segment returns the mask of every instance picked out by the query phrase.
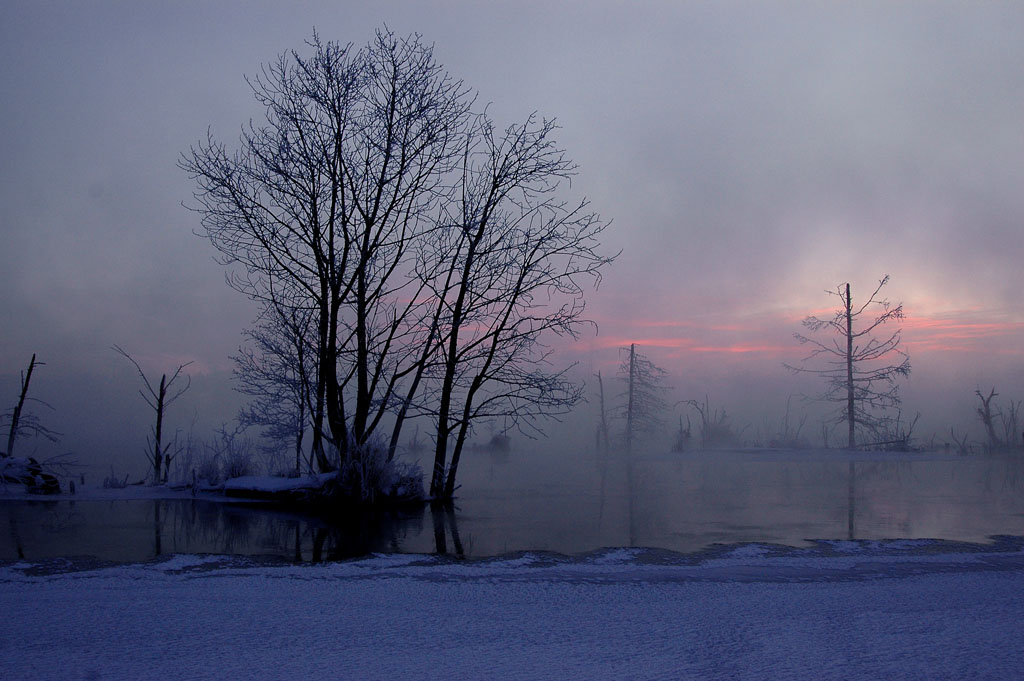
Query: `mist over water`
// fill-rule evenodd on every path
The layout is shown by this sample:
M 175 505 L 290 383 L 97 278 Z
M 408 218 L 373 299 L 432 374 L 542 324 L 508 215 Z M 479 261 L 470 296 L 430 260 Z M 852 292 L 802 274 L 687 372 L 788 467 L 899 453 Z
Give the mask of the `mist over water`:
M 0 503 L 0 560 L 85 556 L 114 561 L 136 561 L 177 553 L 206 553 L 266 556 L 289 561 L 337 560 L 375 552 L 440 553 L 477 558 L 530 550 L 576 555 L 607 547 L 634 546 L 691 554 L 721 543 L 762 542 L 801 547 L 816 540 L 935 539 L 982 543 L 997 535 L 1024 535 L 1024 461 L 1019 457 L 964 457 L 942 452 L 901 454 L 776 450 L 730 450 L 675 453 L 637 452 L 631 463 L 621 452 L 600 458 L 591 450 L 535 446 L 516 441 L 512 452 L 474 451 L 467 457 L 462 486 L 452 508 L 415 507 L 404 509 L 312 515 L 257 504 L 246 505 L 191 499 L 15 501 Z

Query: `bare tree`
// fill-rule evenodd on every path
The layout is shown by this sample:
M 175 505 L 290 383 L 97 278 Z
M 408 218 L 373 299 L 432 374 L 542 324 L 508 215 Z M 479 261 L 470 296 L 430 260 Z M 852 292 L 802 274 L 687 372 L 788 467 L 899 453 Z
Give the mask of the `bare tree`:
M 840 306 L 831 318 L 822 319 L 815 316 L 804 318 L 803 325 L 812 333 L 824 332 L 829 338 L 822 340 L 801 334 L 794 334 L 799 343 L 812 348 L 801 366 L 784 365 L 791 371 L 816 375 L 824 378 L 827 387 L 819 399 L 840 404 L 834 417 L 834 423 L 846 422 L 848 427 L 848 447 L 857 447 L 857 430 L 862 430 L 876 439 L 885 433 L 891 424 L 890 410 L 898 410 L 900 402 L 897 379 L 909 376 L 911 367 L 908 355 L 901 348 L 901 328 L 876 336 L 887 323 L 905 319 L 902 304 L 892 307 L 888 300 L 879 297 L 881 290 L 890 280 L 887 274 L 863 304 L 857 307 L 853 304 L 849 283 L 839 285 L 835 291 L 826 291 L 840 299 Z M 807 367 L 808 363 L 821 362 L 825 367 Z
M 43 437 L 53 442 L 57 441 L 60 434 L 43 425 L 35 414 L 25 411 L 26 402 L 33 402 L 52 409 L 49 404 L 36 398 L 29 398 L 28 393 L 34 369 L 44 364 L 35 360 L 37 355 L 33 354 L 29 364 L 27 370 L 21 373 L 19 397 L 15 407 L 3 415 L 10 421 L 7 442 L 6 452 L 0 452 L 0 457 L 13 457 L 14 447 L 18 436 L 26 434 Z
M 242 267 L 231 280 L 236 287 L 264 305 L 304 307 L 314 311 L 317 374 L 313 401 L 313 448 L 320 470 L 336 467 L 324 457 L 319 439 L 325 430 L 342 453 L 366 443 L 392 409 L 402 383 L 421 366 L 423 302 L 414 277 L 415 248 L 436 225 L 436 204 L 456 154 L 453 142 L 465 120 L 470 102 L 461 83 L 450 78 L 433 60 L 432 51 L 415 36 L 401 40 L 388 31 L 379 31 L 372 42 L 360 50 L 312 37 L 313 56 L 306 59 L 294 51 L 281 57 L 250 82 L 255 95 L 266 111 L 266 125 L 243 130 L 240 151 L 232 154 L 210 137 L 182 158 L 181 165 L 200 184 L 196 197 L 204 233 L 223 256 L 223 263 Z
M 139 393 L 148 406 L 154 410 L 155 420 L 150 437 L 147 437 L 147 455 L 153 468 L 153 484 L 166 482 L 170 464 L 175 455 L 169 447 L 164 447 L 163 434 L 163 423 L 167 408 L 190 388 L 191 376 L 185 375 L 186 385 L 175 387 L 176 381 L 182 376 L 181 372 L 193 362 L 179 365 L 169 379 L 166 373 L 162 374 L 159 385 L 155 388 L 146 376 L 135 359 L 119 346 L 115 345 L 111 348 L 132 363 L 143 382 L 144 390 L 140 388 Z
M 631 454 L 634 441 L 641 435 L 655 432 L 664 425 L 662 416 L 667 406 L 664 381 L 667 377 L 667 372 L 653 363 L 650 359 L 636 351 L 635 344 L 631 344 L 628 348 L 621 348 L 623 358 L 619 370 L 619 379 L 626 385 L 622 397 L 625 401 L 622 412 L 625 423 L 624 430 L 625 448 L 627 455 Z
M 452 496 L 459 459 L 474 421 L 505 416 L 517 427 L 529 427 L 533 419 L 562 412 L 581 396 L 563 372 L 543 370 L 549 354 L 544 337 L 576 334 L 582 321 L 584 283 L 597 280 L 599 267 L 610 260 L 596 253 L 596 237 L 605 225 L 581 202 L 568 204 L 556 194 L 575 169 L 550 139 L 553 123 L 532 118 L 497 135 L 487 115 L 470 116 L 473 101 L 465 87 L 442 70 L 417 35 L 403 40 L 384 30 L 362 50 L 312 38 L 313 57 L 287 53 L 250 82 L 257 99 L 266 108 L 266 124 L 242 131 L 241 150 L 231 155 L 210 136 L 180 161 L 200 187 L 195 195 L 205 234 L 229 265 L 240 267 L 230 282 L 267 308 L 310 310 L 316 373 L 310 404 L 313 438 L 329 438 L 344 457 L 358 456 L 386 423 L 392 430 L 386 453 L 390 462 L 407 418 L 427 417 L 437 425 L 432 495 Z M 338 465 L 316 455 L 321 471 Z
M 315 327 L 312 311 L 295 308 L 273 307 L 265 310 L 259 324 L 246 332 L 252 346 L 240 348 L 235 360 L 236 390 L 253 398 L 240 412 L 239 421 L 241 425 L 261 427 L 264 436 L 280 447 L 293 446 L 295 458 L 294 471 L 300 472 L 305 458 L 307 470 L 313 470 L 313 457 L 305 455 L 303 444 L 306 431 L 314 425 L 310 416 L 323 406 L 315 404 L 315 378 L 318 372 L 315 350 Z
M 978 388 L 975 392 L 981 402 L 981 406 L 975 409 L 985 428 L 987 439 L 986 448 L 991 451 L 1014 448 L 1020 435 L 1019 420 L 1021 401 L 1010 400 L 1009 406 L 1005 409 L 994 400 L 1000 395 L 992 388 L 986 397 Z
M 584 200 L 569 204 L 558 192 L 576 169 L 552 139 L 555 123 L 531 116 L 521 125 L 511 125 L 500 135 L 486 114 L 480 114 L 465 134 L 461 170 L 454 199 L 444 207 L 449 227 L 437 233 L 422 273 L 436 301 L 438 326 L 444 330 L 439 340 L 435 455 L 430 495 L 449 498 L 454 494 L 459 461 L 474 421 L 502 417 L 527 434 L 536 431 L 535 420 L 562 415 L 582 398 L 582 388 L 567 379 L 566 370 L 547 369 L 551 352 L 544 339 L 550 336 L 576 336 L 584 321 L 584 287 L 599 282 L 599 270 L 612 259 L 599 253 L 597 237 L 606 226 Z M 450 464 L 446 456 L 452 435 Z
M 599 411 L 598 422 L 596 432 L 596 446 L 599 453 L 603 455 L 606 454 L 610 446 L 610 434 L 602 374 L 599 370 L 596 376 L 598 383 L 598 390 L 599 400 L 598 405 Z
M 733 425 L 732 419 L 724 407 L 714 408 L 707 394 L 704 400 L 686 400 L 681 402 L 697 412 L 700 419 L 700 434 L 701 448 L 729 447 L 738 446 L 741 442 L 742 427 L 738 433 Z

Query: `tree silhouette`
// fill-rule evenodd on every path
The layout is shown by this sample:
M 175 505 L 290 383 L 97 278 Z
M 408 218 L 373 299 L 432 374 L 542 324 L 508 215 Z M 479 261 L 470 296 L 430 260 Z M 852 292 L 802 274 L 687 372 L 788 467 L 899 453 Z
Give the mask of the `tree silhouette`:
M 887 274 L 862 305 L 854 306 L 849 283 L 840 284 L 834 291 L 826 291 L 840 299 L 840 305 L 833 316 L 824 319 L 809 315 L 802 323 L 812 334 L 823 333 L 823 340 L 802 334 L 793 334 L 800 344 L 810 346 L 811 351 L 800 366 L 784 365 L 791 371 L 819 376 L 825 380 L 827 386 L 818 399 L 840 405 L 833 416 L 836 423 L 846 422 L 848 426 L 848 447 L 857 447 L 857 431 L 861 430 L 875 439 L 886 434 L 895 420 L 890 412 L 901 405 L 897 379 L 909 376 L 911 367 L 908 355 L 901 348 L 901 328 L 876 336 L 887 323 L 905 319 L 902 304 L 891 306 L 888 300 L 879 297 L 881 290 L 890 280 Z M 823 366 L 807 366 L 816 363 Z
M 148 406 L 154 411 L 155 421 L 151 434 L 147 439 L 147 455 L 153 468 L 153 484 L 159 484 L 167 481 L 170 464 L 176 454 L 164 446 L 163 433 L 163 424 L 166 410 L 189 389 L 191 382 L 190 376 L 186 375 L 186 382 L 184 386 L 174 387 L 181 373 L 191 362 L 179 365 L 168 380 L 167 373 L 163 373 L 157 388 L 149 380 L 135 359 L 119 346 L 115 345 L 111 348 L 132 363 L 142 380 L 145 389 L 140 389 L 139 393 Z
M 583 321 L 583 289 L 599 280 L 599 268 L 612 259 L 597 253 L 597 237 L 606 225 L 583 201 L 569 202 L 559 195 L 576 169 L 552 139 L 555 123 L 529 115 L 524 123 L 497 131 L 487 112 L 473 113 L 474 98 L 463 84 L 446 73 L 417 34 L 403 39 L 385 29 L 361 49 L 311 38 L 309 58 L 289 51 L 250 81 L 257 101 L 265 107 L 266 121 L 243 128 L 240 151 L 230 152 L 210 135 L 184 155 L 180 164 L 198 184 L 196 199 L 204 233 L 234 271 L 231 284 L 264 306 L 265 318 L 308 318 L 312 397 L 306 401 L 318 467 L 323 471 L 365 454 L 370 443 L 386 448 L 389 463 L 407 419 L 428 418 L 436 427 L 431 495 L 451 497 L 460 457 L 473 423 L 501 416 L 520 429 L 536 418 L 564 411 L 581 396 L 564 372 L 547 370 L 546 336 L 576 334 Z M 328 461 L 319 443 L 326 439 L 338 449 L 342 461 Z M 281 338 L 280 348 L 298 348 L 293 338 Z M 293 334 L 294 327 L 278 325 L 276 333 Z
M 637 352 L 635 344 L 631 344 L 628 348 L 623 347 L 619 350 L 622 357 L 617 378 L 626 385 L 621 397 L 624 401 L 622 412 L 625 424 L 623 433 L 626 454 L 630 456 L 635 440 L 642 435 L 655 432 L 664 425 L 662 416 L 667 407 L 664 382 L 667 376 L 667 372 L 653 363 L 648 357 Z
M 57 441 L 59 434 L 42 424 L 36 415 L 25 410 L 26 404 L 32 402 L 53 409 L 49 404 L 36 398 L 27 397 L 34 369 L 45 364 L 38 361 L 34 353 L 26 371 L 21 374 L 19 397 L 15 407 L 3 415 L 10 421 L 5 452 L 0 452 L 0 456 L 13 457 L 14 447 L 19 435 L 28 434 L 43 437 L 51 441 Z

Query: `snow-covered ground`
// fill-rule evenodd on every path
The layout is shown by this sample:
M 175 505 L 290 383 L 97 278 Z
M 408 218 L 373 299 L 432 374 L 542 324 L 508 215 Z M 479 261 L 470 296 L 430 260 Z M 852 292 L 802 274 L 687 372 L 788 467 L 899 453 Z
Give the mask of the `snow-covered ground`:
M 146 564 L 104 565 L 59 561 L 0 564 L 0 679 L 738 679 L 1012 679 L 1024 676 L 1024 541 L 1006 538 L 987 546 L 921 541 L 873 542 L 823 542 L 807 549 L 748 544 L 688 555 L 637 549 L 610 550 L 573 558 L 531 553 L 466 563 L 419 555 L 381 555 L 350 562 L 315 565 L 268 565 L 231 557 L 181 556 Z

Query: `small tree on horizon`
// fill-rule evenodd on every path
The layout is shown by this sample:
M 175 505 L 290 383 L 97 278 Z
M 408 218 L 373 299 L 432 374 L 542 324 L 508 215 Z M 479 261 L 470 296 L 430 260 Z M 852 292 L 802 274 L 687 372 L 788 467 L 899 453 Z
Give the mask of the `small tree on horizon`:
M 154 476 L 154 486 L 167 481 L 170 464 L 175 455 L 170 451 L 172 447 L 165 447 L 163 439 L 163 421 L 167 408 L 189 389 L 192 379 L 186 374 L 185 386 L 175 387 L 176 382 L 181 376 L 181 372 L 193 362 L 180 364 L 168 380 L 167 373 L 162 374 L 158 387 L 154 388 L 136 360 L 119 346 L 115 345 L 111 348 L 132 363 L 143 382 L 145 390 L 140 389 L 139 393 L 148 406 L 154 411 L 155 419 L 151 437 L 147 437 L 147 455 L 153 468 Z
M 1006 408 L 993 399 L 1000 395 L 993 387 L 987 396 L 978 388 L 975 392 L 982 405 L 976 408 L 976 412 L 985 427 L 987 439 L 985 446 L 990 451 L 1006 450 L 1016 448 L 1018 440 L 1021 436 L 1020 426 L 1021 400 L 1011 400 Z
M 625 420 L 624 435 L 626 454 L 630 456 L 635 439 L 642 434 L 649 434 L 664 426 L 662 416 L 668 406 L 665 397 L 667 387 L 663 384 L 668 375 L 666 371 L 652 362 L 648 357 L 637 352 L 634 343 L 627 348 L 623 347 L 620 351 L 623 357 L 619 370 L 619 378 L 625 385 L 625 389 L 621 396 L 625 401 L 622 414 Z
M 806 317 L 801 323 L 812 333 L 824 332 L 831 335 L 830 339 L 822 340 L 798 333 L 793 335 L 801 345 L 809 345 L 812 349 L 799 366 L 784 364 L 790 371 L 821 376 L 826 382 L 826 389 L 817 399 L 840 404 L 834 416 L 834 423 L 846 422 L 848 426 L 848 448 L 856 448 L 858 428 L 874 436 L 886 432 L 890 420 L 888 411 L 901 407 L 897 379 L 909 376 L 911 367 L 908 354 L 901 349 L 901 328 L 881 336 L 875 335 L 885 324 L 905 318 L 901 303 L 892 308 L 888 300 L 879 297 L 880 291 L 890 280 L 886 274 L 863 305 L 854 306 L 849 283 L 840 284 L 834 291 L 826 291 L 840 299 L 840 306 L 831 318 Z M 824 368 L 803 366 L 816 361 L 823 362 Z M 866 315 L 867 321 L 860 323 Z

